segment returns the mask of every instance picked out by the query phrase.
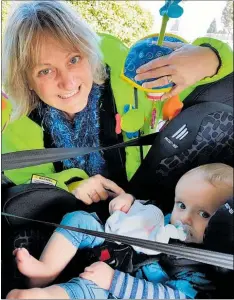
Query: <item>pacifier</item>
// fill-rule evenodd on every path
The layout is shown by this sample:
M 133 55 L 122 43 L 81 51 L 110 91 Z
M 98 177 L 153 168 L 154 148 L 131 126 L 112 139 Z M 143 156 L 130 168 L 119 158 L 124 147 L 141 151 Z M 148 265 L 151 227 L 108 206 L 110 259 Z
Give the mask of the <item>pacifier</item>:
M 183 241 L 187 243 L 191 243 L 195 241 L 194 240 L 193 235 L 192 235 L 190 226 L 182 223 L 181 221 L 176 221 L 175 225 L 174 225 L 181 234 L 184 235 L 184 239 L 183 240 L 181 239 Z

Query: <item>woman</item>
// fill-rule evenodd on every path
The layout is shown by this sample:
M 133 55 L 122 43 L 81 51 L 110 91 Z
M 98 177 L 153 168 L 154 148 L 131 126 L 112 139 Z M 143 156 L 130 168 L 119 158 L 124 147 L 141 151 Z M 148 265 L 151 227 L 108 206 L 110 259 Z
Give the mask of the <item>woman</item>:
M 57 147 L 93 147 L 104 146 L 128 140 L 125 132 L 116 134 L 116 114 L 123 115 L 124 105 L 132 103 L 134 92 L 132 87 L 121 79 L 120 75 L 128 49 L 117 39 L 109 35 L 102 34 L 98 37 L 78 15 L 67 5 L 58 1 L 33 1 L 21 3 L 8 19 L 3 45 L 3 73 L 5 90 L 13 107 L 11 112 L 4 119 L 11 117 L 13 121 L 8 124 L 4 130 L 2 143 L 3 153 L 24 150 Z M 141 150 L 137 147 L 130 147 L 123 150 L 113 150 L 102 153 L 96 153 L 63 161 L 55 164 L 50 163 L 39 166 L 4 172 L 6 176 L 16 184 L 35 182 L 35 176 L 40 175 L 45 183 L 51 182 L 55 185 L 71 192 L 79 199 L 88 204 L 107 199 L 110 191 L 118 195 L 123 192 L 128 180 L 132 177 L 141 162 Z M 155 72 L 163 75 L 160 84 L 164 84 L 172 80 L 181 88 L 175 92 L 183 91 L 182 100 L 198 85 L 218 80 L 232 72 L 232 51 L 222 42 L 208 38 L 203 38 L 174 52 L 163 61 L 170 67 L 165 74 L 165 65 L 154 62 L 138 76 L 155 77 Z M 150 121 L 152 102 L 148 100 L 144 92 L 138 91 L 139 109 L 144 112 L 145 122 L 141 129 L 141 134 L 151 134 Z M 150 69 L 154 70 L 151 74 L 146 73 Z M 142 154 L 146 155 L 146 146 Z M 154 82 L 155 86 L 160 82 Z

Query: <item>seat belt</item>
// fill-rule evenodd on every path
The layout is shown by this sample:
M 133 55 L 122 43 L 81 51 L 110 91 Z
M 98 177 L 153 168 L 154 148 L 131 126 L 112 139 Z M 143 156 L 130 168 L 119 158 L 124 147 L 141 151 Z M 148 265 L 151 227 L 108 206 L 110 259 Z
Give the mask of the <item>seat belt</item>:
M 124 147 L 133 146 L 141 146 L 152 145 L 158 133 L 155 133 L 147 135 L 141 137 L 124 142 L 105 147 L 90 147 L 68 148 L 51 148 L 35 150 L 27 150 L 8 153 L 2 155 L 2 171 L 10 170 L 15 169 L 38 165 L 47 163 L 51 163 L 71 158 L 78 156 L 81 156 L 95 152 L 101 151 L 105 151 Z
M 173 255 L 182 258 L 193 260 L 199 262 L 216 266 L 232 270 L 234 270 L 233 261 L 233 255 L 224 253 L 216 252 L 208 250 L 200 249 L 184 246 L 168 244 L 152 241 L 119 235 L 108 233 L 91 230 L 79 228 L 43 221 L 18 216 L 2 212 L 1 214 L 6 217 L 10 217 L 17 218 L 46 225 L 65 229 L 94 236 L 103 238 L 111 242 L 119 242 L 125 244 L 137 246 L 152 250 L 159 251 L 168 255 Z

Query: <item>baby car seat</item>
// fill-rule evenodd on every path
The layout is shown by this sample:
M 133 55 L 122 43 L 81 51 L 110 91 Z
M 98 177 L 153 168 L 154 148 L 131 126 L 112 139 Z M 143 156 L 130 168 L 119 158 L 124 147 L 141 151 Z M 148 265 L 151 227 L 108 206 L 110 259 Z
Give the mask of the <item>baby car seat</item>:
M 129 185 L 129 191 L 133 193 L 138 199 L 154 199 L 156 205 L 160 206 L 165 213 L 171 210 L 173 205 L 174 191 L 175 186 L 179 178 L 187 171 L 201 164 L 216 162 L 221 162 L 233 166 L 233 112 L 230 106 L 221 103 L 213 102 L 208 102 L 194 105 L 183 111 L 166 126 L 162 131 L 157 134 L 152 146 L 142 164 L 132 179 Z M 25 192 L 19 192 L 20 186 L 5 189 L 4 198 L 4 211 L 22 216 L 49 221 L 59 222 L 59 220 L 49 220 L 50 215 L 55 217 L 56 211 L 59 211 L 59 217 L 69 211 L 86 208 L 77 206 L 78 202 L 73 195 L 67 193 L 68 199 L 66 197 L 65 192 L 55 187 L 45 185 L 41 186 L 34 184 L 35 189 L 37 186 L 37 192 L 33 194 L 32 187 L 23 187 L 27 192 L 27 198 L 25 198 Z M 40 237 L 40 232 L 51 233 L 48 229 L 39 227 L 33 228 L 33 235 L 27 230 L 32 228 L 31 224 L 18 223 L 12 219 L 2 220 L 7 221 L 4 225 L 4 229 L 8 236 L 2 236 L 2 245 L 5 245 L 5 250 L 2 257 L 2 273 L 4 291 L 2 291 L 2 297 L 3 299 L 10 288 L 24 288 L 22 280 L 16 280 L 19 275 L 12 274 L 9 269 L 13 268 L 13 264 L 8 265 L 12 258 L 11 253 L 12 245 L 22 245 L 29 249 L 34 242 L 39 243 L 40 252 L 44 246 L 43 233 Z M 23 234 L 17 232 L 19 226 L 24 229 Z M 6 242 L 11 234 L 11 246 Z M 14 197 L 14 188 L 20 197 Z M 12 230 L 7 232 L 5 229 L 10 225 Z M 100 202 L 94 210 L 100 210 Z M 56 201 L 61 198 L 61 205 Z M 64 194 L 60 198 L 60 192 Z M 63 206 L 62 202 L 67 202 Z
M 231 106 L 225 104 L 214 102 L 203 102 L 192 106 L 183 111 L 175 118 L 157 135 L 151 148 L 143 162 L 133 177 L 130 182 L 129 191 L 133 193 L 136 198 L 141 199 L 149 199 L 154 200 L 156 205 L 160 207 L 165 212 L 171 211 L 173 205 L 175 185 L 183 174 L 191 169 L 203 164 L 218 162 L 227 164 L 233 167 L 233 110 Z

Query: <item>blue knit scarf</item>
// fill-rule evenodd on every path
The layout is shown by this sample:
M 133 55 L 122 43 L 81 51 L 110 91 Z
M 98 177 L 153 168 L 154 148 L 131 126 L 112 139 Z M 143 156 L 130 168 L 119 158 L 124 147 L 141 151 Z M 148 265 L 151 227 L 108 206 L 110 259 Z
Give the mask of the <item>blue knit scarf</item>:
M 93 83 L 93 86 L 89 95 L 87 106 L 81 111 L 75 114 L 73 121 L 68 120 L 63 112 L 42 102 L 39 104 L 39 113 L 42 118 L 42 127 L 49 133 L 52 138 L 54 146 L 57 148 L 91 147 L 96 147 L 100 146 L 99 134 L 100 130 L 99 117 L 99 102 L 103 87 Z M 101 152 L 97 152 L 78 157 L 64 160 L 63 163 L 64 169 L 77 168 L 84 170 L 89 176 L 97 174 L 103 174 L 105 166 L 105 161 Z

